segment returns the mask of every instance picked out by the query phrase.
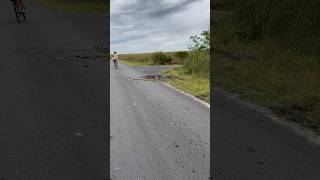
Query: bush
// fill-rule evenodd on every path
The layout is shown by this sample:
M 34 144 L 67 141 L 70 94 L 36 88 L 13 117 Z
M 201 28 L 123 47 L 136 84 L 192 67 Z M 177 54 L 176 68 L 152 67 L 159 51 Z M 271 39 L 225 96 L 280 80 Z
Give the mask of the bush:
M 181 61 L 187 57 L 187 52 L 185 51 L 181 51 L 177 52 L 173 55 L 176 57 Z
M 196 74 L 201 76 L 202 77 L 206 78 L 210 78 L 210 53 L 207 51 L 198 50 L 194 50 L 190 52 L 187 58 L 184 63 L 183 68 L 185 73 L 188 74 Z
M 172 60 L 172 58 L 164 53 L 162 52 L 158 52 L 154 53 L 152 58 L 155 65 L 156 64 L 162 65 L 170 63 Z
M 319 0 L 311 0 L 307 1 L 303 0 L 284 0 L 280 1 L 274 0 L 233 0 L 233 12 L 231 26 L 236 27 L 236 31 L 235 34 L 238 40 L 248 44 L 256 41 L 260 42 L 272 40 L 279 43 L 284 47 L 297 51 L 311 53 L 318 53 L 320 45 L 320 12 L 318 9 L 320 8 L 320 4 Z

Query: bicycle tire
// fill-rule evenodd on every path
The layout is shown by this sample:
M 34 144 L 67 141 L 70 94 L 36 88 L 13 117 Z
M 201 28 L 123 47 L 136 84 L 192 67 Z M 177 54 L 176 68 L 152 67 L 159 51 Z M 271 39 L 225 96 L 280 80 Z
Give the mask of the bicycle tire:
M 23 20 L 26 20 L 26 16 L 24 12 L 23 14 L 22 12 Z
M 26 20 L 26 13 L 24 11 L 22 14 L 24 20 Z M 25 3 L 22 4 L 23 10 L 26 10 L 26 8 L 24 4 Z
M 14 2 L 13 4 L 14 10 L 16 17 L 17 22 L 20 23 L 21 23 L 20 17 L 20 13 L 19 9 L 18 4 Z

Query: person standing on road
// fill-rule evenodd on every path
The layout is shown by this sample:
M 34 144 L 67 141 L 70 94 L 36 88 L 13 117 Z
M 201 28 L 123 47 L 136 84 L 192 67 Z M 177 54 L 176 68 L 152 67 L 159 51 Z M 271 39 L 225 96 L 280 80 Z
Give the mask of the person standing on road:
M 117 61 L 118 59 L 118 57 L 117 52 L 113 52 L 113 54 L 111 55 L 113 62 Z
M 113 52 L 113 54 L 111 56 L 113 62 L 116 68 L 118 67 L 118 57 L 117 52 Z

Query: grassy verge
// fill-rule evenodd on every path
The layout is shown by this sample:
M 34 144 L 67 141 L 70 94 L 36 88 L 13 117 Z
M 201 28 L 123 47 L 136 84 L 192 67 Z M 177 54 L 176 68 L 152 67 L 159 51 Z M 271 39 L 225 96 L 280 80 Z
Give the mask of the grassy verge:
M 319 8 L 320 4 L 315 0 L 311 0 L 307 2 L 300 0 L 292 2 L 288 0 L 281 1 L 271 0 L 262 0 L 258 1 L 244 0 L 217 0 L 213 9 L 220 17 L 212 19 L 213 29 L 212 38 L 215 45 L 216 51 L 213 63 L 213 77 L 214 85 L 226 90 L 238 93 L 244 98 L 269 108 L 277 115 L 289 121 L 295 122 L 320 134 L 320 59 L 319 48 L 320 40 L 316 40 L 320 31 L 319 11 L 315 11 L 315 7 Z M 219 13 L 222 9 L 223 13 Z M 318 17 L 313 19 L 310 17 Z
M 64 11 L 71 12 L 75 12 L 94 13 L 105 13 L 109 12 L 109 3 L 105 0 L 36 0 L 43 4 L 47 6 L 52 7 L 59 10 Z
M 132 66 L 150 66 L 154 65 L 154 63 L 150 61 L 135 61 L 121 60 L 122 63 Z
M 178 64 L 183 66 L 171 70 L 160 72 L 163 74 L 174 76 L 176 78 L 167 80 L 167 82 L 175 87 L 193 95 L 200 99 L 210 103 L 210 80 L 209 73 L 210 71 L 207 65 L 209 61 L 209 56 L 205 56 L 201 53 L 195 53 L 189 52 L 188 58 L 182 60 L 175 56 L 175 52 L 163 52 L 167 55 L 173 58 L 172 62 L 169 64 Z M 157 65 L 152 60 L 152 53 L 144 53 L 140 54 L 119 54 L 119 60 L 126 64 L 136 66 L 148 66 Z M 205 59 L 204 61 L 201 59 Z
M 216 54 L 213 66 L 215 67 L 213 73 L 214 81 L 214 85 L 221 87 L 226 90 L 239 93 L 242 97 L 270 108 L 276 114 L 286 119 L 297 123 L 303 126 L 311 129 L 320 134 L 320 63 L 319 58 L 284 54 L 273 57 L 269 57 L 263 56 L 257 59 L 251 60 L 246 59 L 240 60 L 235 60 L 220 54 Z
M 298 0 L 289 9 L 285 1 L 262 0 L 257 3 L 247 0 L 239 0 L 242 4 L 234 3 L 234 6 L 227 9 L 233 11 L 226 16 L 213 20 L 213 29 L 212 38 L 217 50 L 213 62 L 213 68 L 214 86 L 218 86 L 228 91 L 236 92 L 246 99 L 269 108 L 277 115 L 289 121 L 299 124 L 320 134 L 320 58 L 318 42 L 314 37 L 318 34 L 319 24 L 317 20 L 311 21 L 309 16 L 318 17 L 317 12 L 309 9 L 314 1 L 310 1 L 311 4 Z M 305 37 L 306 33 L 310 36 Z
M 201 76 L 195 74 L 191 74 L 187 75 L 182 68 L 183 67 L 180 67 L 173 70 L 167 71 L 162 72 L 167 75 L 171 75 L 177 78 L 166 81 L 170 84 L 186 92 L 191 94 L 200 99 L 210 103 L 210 79 L 201 77 Z

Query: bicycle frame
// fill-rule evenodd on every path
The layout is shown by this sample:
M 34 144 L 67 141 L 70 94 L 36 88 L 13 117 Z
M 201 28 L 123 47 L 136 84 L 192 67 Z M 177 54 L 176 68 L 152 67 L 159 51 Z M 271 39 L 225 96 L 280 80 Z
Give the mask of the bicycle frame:
M 118 69 L 118 60 L 113 60 L 114 65 L 115 69 Z
M 14 9 L 14 10 L 16 17 L 18 23 L 21 23 L 22 20 L 26 20 L 25 12 L 21 11 L 25 9 L 25 5 L 24 5 L 22 0 L 14 0 L 12 1 Z

